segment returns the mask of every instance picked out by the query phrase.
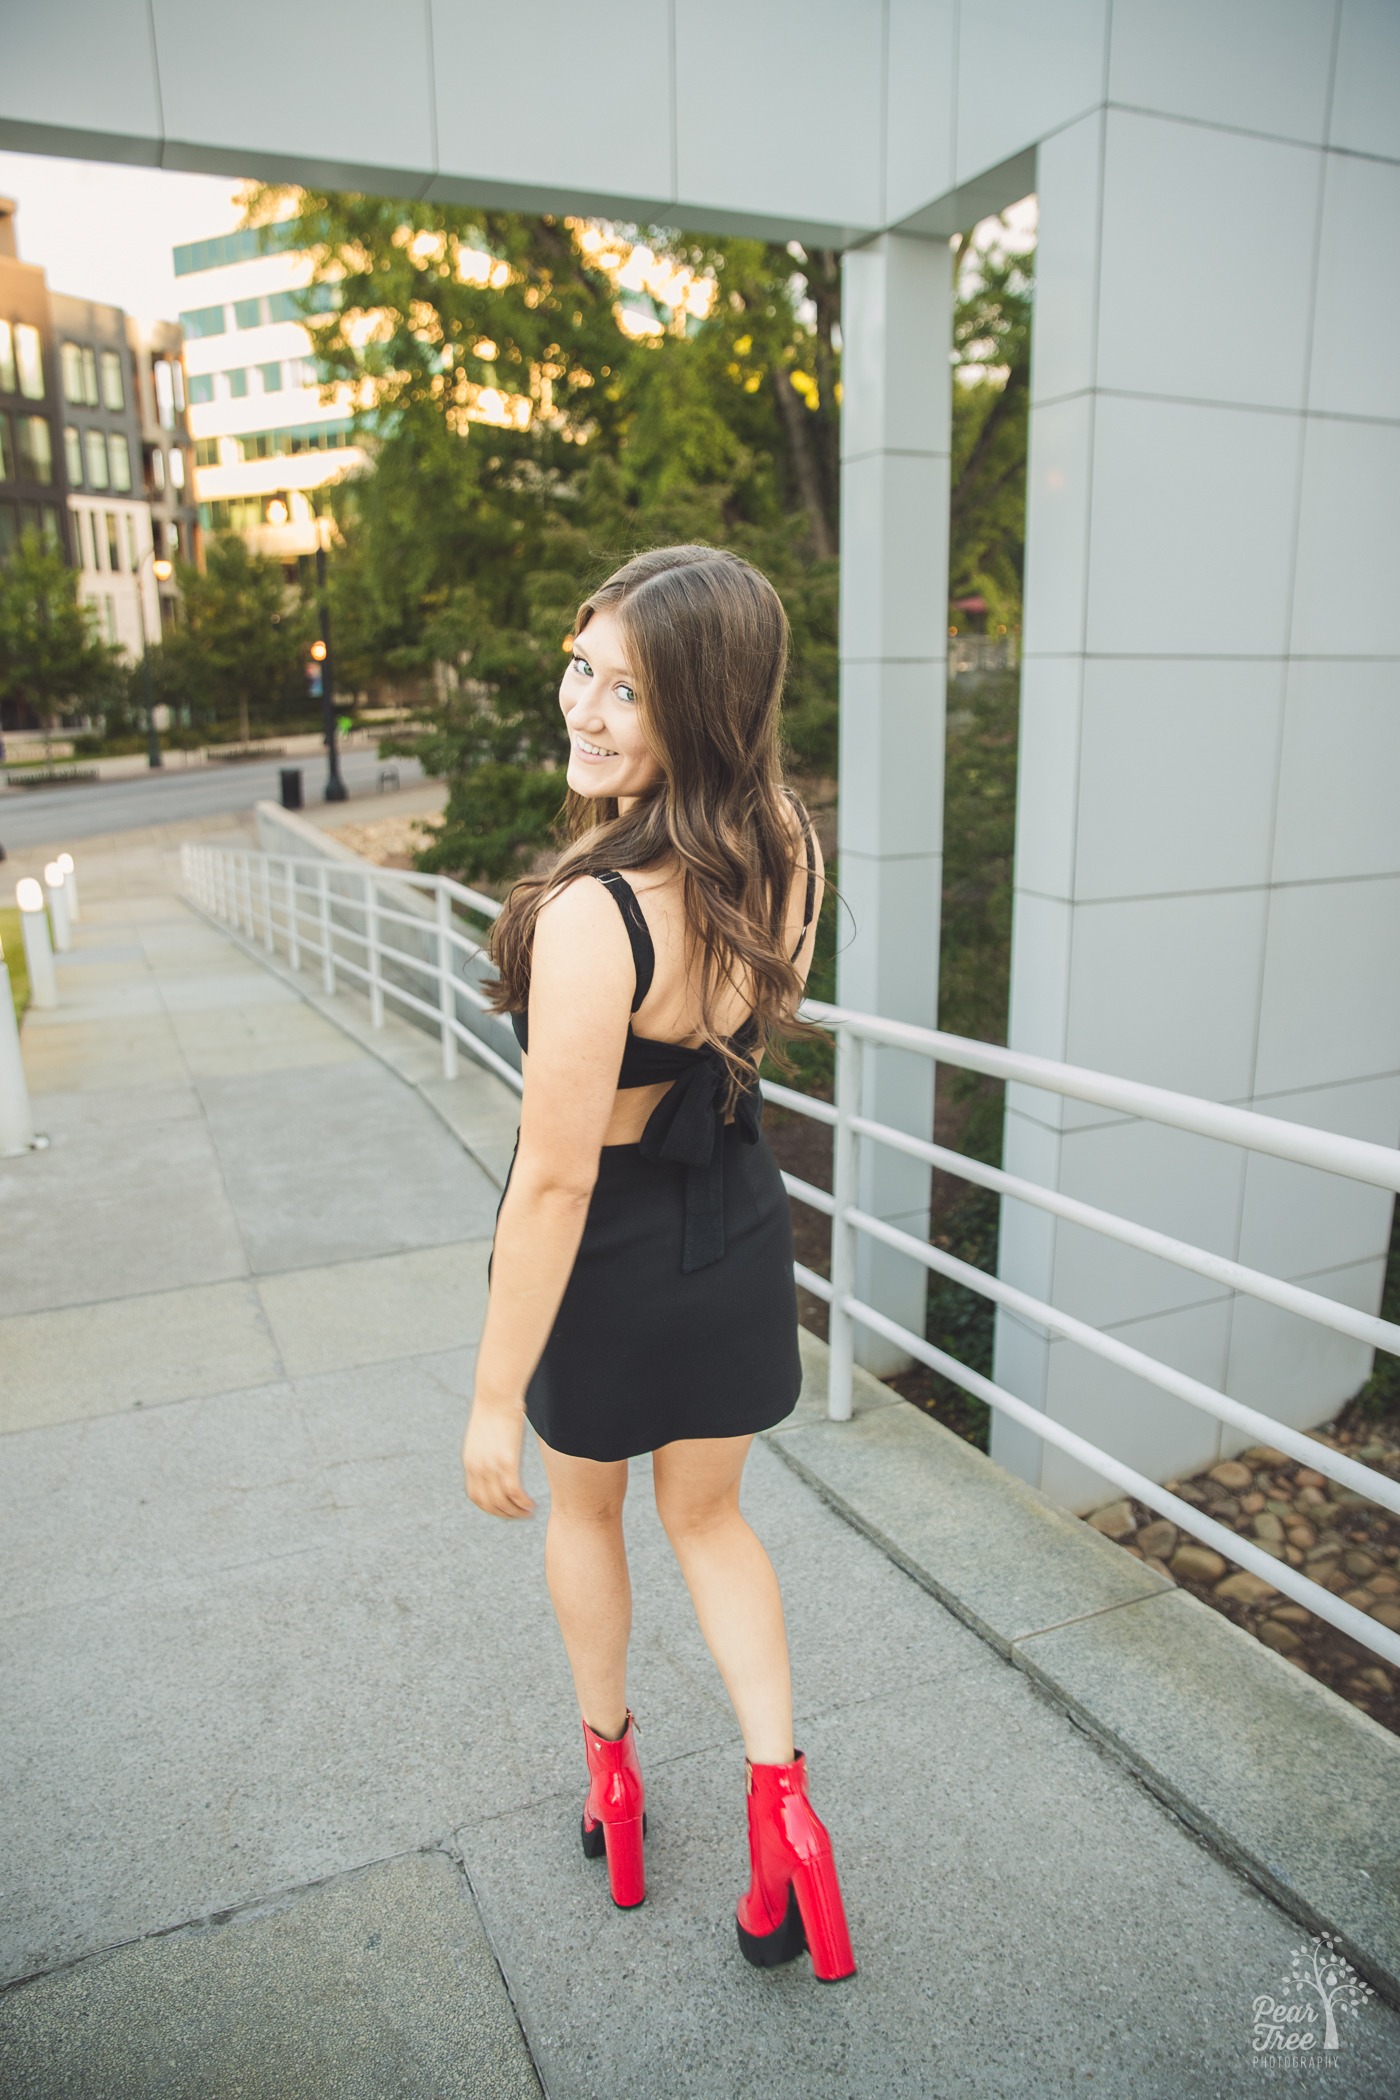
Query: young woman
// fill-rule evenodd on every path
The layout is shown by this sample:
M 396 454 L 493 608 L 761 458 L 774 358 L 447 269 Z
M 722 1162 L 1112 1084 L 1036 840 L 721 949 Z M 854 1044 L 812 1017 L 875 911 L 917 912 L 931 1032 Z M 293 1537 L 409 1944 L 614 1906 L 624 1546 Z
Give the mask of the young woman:
M 533 1512 L 519 1473 L 525 1419 L 536 1429 L 551 1494 L 545 1567 L 581 1710 L 590 1782 L 581 1824 L 585 1854 L 606 1852 L 613 1902 L 628 1908 L 644 1900 L 644 1792 L 625 1680 L 631 1597 L 621 1518 L 630 1458 L 652 1452 L 656 1504 L 745 1739 L 751 1883 L 736 1913 L 740 1946 L 751 1963 L 770 1967 L 809 1949 L 816 1975 L 830 1982 L 855 1971 L 829 1836 L 807 1800 L 805 1759 L 793 1742 L 789 1663 L 777 1577 L 739 1507 L 740 1476 L 754 1435 L 790 1414 L 801 1386 L 789 1199 L 761 1129 L 757 1065 L 773 1034 L 816 1033 L 795 1015 L 811 962 L 824 871 L 809 817 L 780 780 L 778 722 L 789 635 L 773 586 L 738 556 L 698 546 L 642 554 L 622 568 L 583 605 L 559 697 L 570 739 L 567 849 L 550 874 L 518 881 L 492 931 L 493 1011 L 509 1011 L 523 1051 L 523 1109 L 488 1266 L 490 1291 L 463 1454 L 468 1496 L 485 1512 L 511 1519 Z

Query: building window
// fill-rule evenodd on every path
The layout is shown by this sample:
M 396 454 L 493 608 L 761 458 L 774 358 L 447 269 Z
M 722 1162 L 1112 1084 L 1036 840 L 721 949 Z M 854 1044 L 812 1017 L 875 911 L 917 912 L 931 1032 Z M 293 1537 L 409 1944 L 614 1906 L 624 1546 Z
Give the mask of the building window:
M 53 482 L 53 455 L 51 427 L 43 416 L 31 415 L 19 418 L 19 449 L 21 464 L 27 471 L 27 478 L 45 486 Z
M 7 414 L 0 412 L 0 481 L 7 482 L 15 478 L 15 460 L 10 420 Z
M 11 393 L 16 392 L 16 380 L 13 336 L 10 322 L 0 320 L 0 391 Z
M 107 563 L 108 568 L 114 573 L 119 573 L 121 569 L 120 550 L 117 515 L 106 511 L 105 516 Z
M 220 461 L 219 445 L 220 441 L 216 438 L 197 439 L 194 447 L 196 465 L 200 467 L 213 467 L 219 465 Z
M 164 492 L 166 485 L 165 456 L 161 447 L 157 445 L 148 448 L 146 455 L 146 472 L 147 486 L 152 493 L 159 494 Z
M 175 405 L 171 361 L 157 357 L 152 364 L 154 390 L 157 407 L 157 420 L 163 429 L 173 429 L 175 420 Z
M 169 465 L 171 486 L 177 490 L 183 490 L 186 482 L 185 459 L 182 447 L 176 446 L 171 449 Z
M 168 530 L 168 543 L 169 553 L 172 558 L 180 557 L 181 549 L 180 527 L 178 522 L 171 521 Z
M 86 480 L 89 487 L 103 491 L 109 486 L 108 459 L 103 432 L 90 429 L 84 433 L 84 441 L 87 470 Z
M 342 449 L 353 443 L 353 426 L 346 420 L 326 423 L 284 427 L 278 430 L 247 433 L 236 440 L 240 457 L 245 462 L 310 452 Z
M 248 372 L 247 367 L 228 371 L 225 375 L 228 384 L 229 396 L 234 399 L 246 398 L 248 394 Z
M 45 393 L 41 335 L 38 328 L 32 324 L 18 323 L 14 330 L 14 346 L 20 393 L 31 400 L 44 399 Z
M 122 412 L 125 406 L 124 386 L 120 355 L 114 350 L 103 350 L 100 357 L 102 405 L 110 412 Z
M 83 485 L 83 464 L 80 432 L 74 426 L 66 426 L 64 432 L 65 464 L 69 485 L 77 489 Z
M 6 560 L 14 548 L 17 538 L 17 512 L 8 506 L 0 506 L 0 561 Z
M 55 552 L 63 552 L 63 545 L 58 511 L 53 505 L 45 505 L 42 510 L 41 535 L 45 545 Z
M 99 528 L 98 513 L 94 510 L 86 513 L 88 524 L 88 535 L 91 552 L 91 566 L 94 571 L 100 572 L 103 566 Z
M 129 568 L 133 574 L 137 572 L 139 558 L 135 515 L 129 512 L 125 516 L 126 539 Z
M 268 394 L 279 392 L 283 389 L 283 373 L 281 361 L 263 364 L 258 368 L 261 376 L 263 393 Z
M 220 305 L 180 312 L 180 324 L 184 335 L 188 338 L 197 340 L 223 334 L 226 330 L 225 307 Z
M 182 414 L 186 407 L 185 387 L 185 377 L 182 364 L 177 360 L 170 360 L 168 366 L 175 409 Z
M 113 644 L 118 641 L 116 607 L 115 600 L 111 595 L 103 594 L 103 601 L 108 641 Z
M 130 452 L 127 437 L 118 433 L 110 433 L 107 440 L 111 477 L 111 485 L 116 491 L 126 492 L 131 489 L 132 483 Z
M 61 347 L 60 356 L 63 392 L 66 400 L 75 405 L 97 406 L 97 356 L 92 348 L 66 342 Z
M 205 405 L 214 399 L 213 374 L 198 374 L 190 376 L 189 389 L 189 398 L 192 405 Z M 173 427 L 173 416 L 170 423 L 169 427 Z
M 262 325 L 266 317 L 266 301 L 261 298 L 250 298 L 235 303 L 236 324 L 239 330 L 245 330 Z

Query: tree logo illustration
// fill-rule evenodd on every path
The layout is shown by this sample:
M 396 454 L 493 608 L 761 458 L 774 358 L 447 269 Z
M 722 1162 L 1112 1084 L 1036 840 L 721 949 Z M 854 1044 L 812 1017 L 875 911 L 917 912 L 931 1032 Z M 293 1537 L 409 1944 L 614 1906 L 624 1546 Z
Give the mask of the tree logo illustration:
M 1281 2052 L 1289 2054 L 1335 2053 L 1340 2050 L 1339 2020 L 1356 2016 L 1375 1992 L 1356 1972 L 1338 1947 L 1335 1935 L 1327 1932 L 1312 1936 L 1309 1943 L 1292 1950 L 1289 1988 L 1297 1989 L 1298 2002 L 1286 2003 L 1264 1994 L 1254 2000 L 1253 2049 L 1257 2052 Z

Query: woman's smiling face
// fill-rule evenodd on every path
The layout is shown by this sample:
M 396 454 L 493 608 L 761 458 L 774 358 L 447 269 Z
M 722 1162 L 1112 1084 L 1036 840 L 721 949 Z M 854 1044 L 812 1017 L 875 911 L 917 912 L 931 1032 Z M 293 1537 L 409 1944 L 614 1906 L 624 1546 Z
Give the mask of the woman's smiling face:
M 560 687 L 560 704 L 570 736 L 570 752 L 567 776 L 569 787 L 586 796 L 632 798 L 650 787 L 660 769 L 644 738 L 638 715 L 635 684 L 624 638 L 615 616 L 603 608 L 593 613 L 578 637 Z

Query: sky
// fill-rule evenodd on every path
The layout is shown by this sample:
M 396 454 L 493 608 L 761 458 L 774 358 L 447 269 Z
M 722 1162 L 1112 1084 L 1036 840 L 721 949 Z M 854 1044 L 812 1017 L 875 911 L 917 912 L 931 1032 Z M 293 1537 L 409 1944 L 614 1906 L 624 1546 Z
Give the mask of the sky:
M 19 259 L 44 267 L 51 290 L 123 307 L 143 322 L 176 318 L 184 300 L 172 267 L 171 246 L 232 230 L 241 216 L 234 200 L 239 185 L 228 178 L 183 174 L 111 164 L 0 152 L 0 194 L 16 200 Z

